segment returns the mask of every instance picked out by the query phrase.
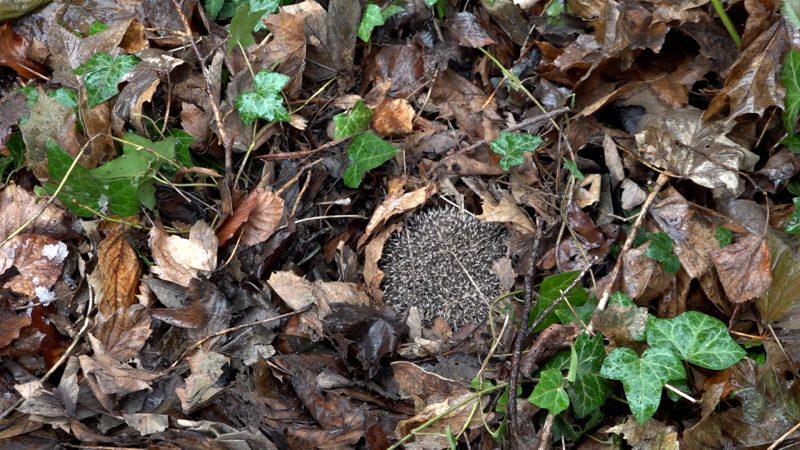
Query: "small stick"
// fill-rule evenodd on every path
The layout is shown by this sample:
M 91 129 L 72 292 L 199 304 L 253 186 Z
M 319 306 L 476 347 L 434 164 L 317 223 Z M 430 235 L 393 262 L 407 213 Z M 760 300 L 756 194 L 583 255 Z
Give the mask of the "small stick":
M 630 250 L 635 240 L 636 235 L 643 222 L 648 210 L 659 192 L 669 178 L 667 174 L 661 173 L 658 178 L 652 191 L 647 197 L 637 218 L 629 232 L 628 236 L 618 257 L 610 276 L 610 280 L 604 289 L 596 310 L 601 312 L 607 305 L 611 291 L 615 283 L 620 271 L 624 255 Z M 589 332 L 593 330 L 593 325 L 591 322 L 588 327 Z

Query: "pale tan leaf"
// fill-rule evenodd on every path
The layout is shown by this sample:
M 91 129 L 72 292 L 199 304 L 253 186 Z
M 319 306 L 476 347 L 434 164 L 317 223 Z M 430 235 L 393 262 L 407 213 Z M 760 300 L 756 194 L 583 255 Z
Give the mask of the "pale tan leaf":
M 152 382 L 164 375 L 165 373 L 132 368 L 113 359 L 106 353 L 102 344 L 90 333 L 88 337 L 94 352 L 93 356 L 83 355 L 79 356 L 80 365 L 85 376 L 91 377 L 101 393 L 106 395 L 117 394 L 123 395 L 138 391 L 149 389 Z
M 415 115 L 415 111 L 408 101 L 404 99 L 389 99 L 387 98 L 375 109 L 371 124 L 374 131 L 383 136 L 400 136 L 408 134 L 413 131 L 413 119 Z
M 47 235 L 57 239 L 64 239 L 77 235 L 76 231 L 73 227 L 73 218 L 63 209 L 53 204 L 46 206 L 45 200 L 37 197 L 26 190 L 12 183 L 0 192 L 0 235 L 0 239 L 4 239 L 21 227 L 33 217 L 37 218 L 23 230 L 28 233 Z
M 136 303 L 136 296 L 141 270 L 136 253 L 126 238 L 124 225 L 118 224 L 100 244 L 98 250 L 98 263 L 96 268 L 90 276 L 90 281 L 98 294 L 98 307 L 101 313 L 108 318 L 113 312 L 119 308 L 125 308 Z
M 435 185 L 429 184 L 410 192 L 403 192 L 403 188 L 407 180 L 399 178 L 388 181 L 388 192 L 382 202 L 374 211 L 366 228 L 364 233 L 359 240 L 358 247 L 362 247 L 369 239 L 374 231 L 389 221 L 392 217 L 414 209 L 424 204 L 436 190 Z
M 144 436 L 161 432 L 168 428 L 169 424 L 169 416 L 164 414 L 140 413 L 132 413 L 128 414 L 123 414 L 123 418 L 128 425 L 134 428 Z
M 209 400 L 223 388 L 214 386 L 222 374 L 222 367 L 229 363 L 229 358 L 220 354 L 213 352 L 208 352 L 201 349 L 189 358 L 189 364 L 192 374 L 187 378 L 185 387 L 178 387 L 175 391 L 180 400 L 184 412 L 188 413 L 198 406 Z
M 272 191 L 256 188 L 235 210 L 233 215 L 229 217 L 217 231 L 217 237 L 221 246 L 232 238 L 240 228 L 242 235 L 239 243 L 246 245 L 254 245 L 265 241 L 275 232 L 283 216 L 284 204 L 283 199 Z
M 123 362 L 137 355 L 144 345 L 151 332 L 150 325 L 152 321 L 146 306 L 139 304 L 128 306 L 123 306 L 108 314 L 101 312 L 96 317 L 97 326 L 94 330 L 94 334 L 107 350 L 108 355 L 118 361 Z
M 711 252 L 711 257 L 718 273 L 725 292 L 730 300 L 735 303 L 742 303 L 756 298 L 766 293 L 772 282 L 772 272 L 770 266 L 770 255 L 767 240 L 759 236 L 751 234 L 730 245 Z
M 157 265 L 152 268 L 153 272 L 163 279 L 183 286 L 188 287 L 191 280 L 201 273 L 207 274 L 215 270 L 218 246 L 217 239 L 212 230 L 204 221 L 198 221 L 192 226 L 188 240 L 178 236 L 169 236 L 159 223 L 150 230 L 149 241 L 154 259 Z
M 56 299 L 50 289 L 62 275 L 64 262 L 69 252 L 66 244 L 44 235 L 36 234 L 20 234 L 6 243 L 0 250 L 0 275 L 12 266 L 17 268 L 20 273 L 6 281 L 4 286 L 8 289 L 27 296 L 38 296 L 42 303 L 48 303 Z

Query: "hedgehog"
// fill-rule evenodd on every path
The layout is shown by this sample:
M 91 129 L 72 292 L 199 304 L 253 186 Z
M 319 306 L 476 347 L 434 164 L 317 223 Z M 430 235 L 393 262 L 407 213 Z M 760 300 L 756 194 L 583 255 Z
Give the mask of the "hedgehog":
M 494 263 L 506 254 L 507 229 L 500 224 L 481 222 L 473 216 L 452 206 L 430 208 L 415 214 L 408 220 L 405 228 L 393 234 L 387 243 L 380 264 L 384 274 L 384 301 L 400 315 L 405 316 L 413 305 L 420 310 L 424 327 L 430 327 L 434 317 L 441 316 L 456 330 L 465 323 L 480 322 L 486 319 L 491 304 L 500 293 L 500 281 L 493 268 Z

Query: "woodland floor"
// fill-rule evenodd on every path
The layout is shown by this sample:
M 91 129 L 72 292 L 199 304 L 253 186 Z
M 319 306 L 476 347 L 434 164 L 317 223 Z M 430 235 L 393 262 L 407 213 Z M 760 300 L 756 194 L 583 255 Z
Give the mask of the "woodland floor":
M 25 0 L 0 4 L 0 107 L 0 449 L 108 448 L 147 449 L 389 448 L 780 449 L 800 444 L 800 240 L 800 137 L 796 134 L 800 99 L 800 2 L 676 0 L 399 0 L 377 3 L 349 0 L 98 0 L 45 2 Z M 392 238 L 411 229 L 414 215 L 441 207 L 460 208 L 473 226 L 502 233 L 504 257 L 478 258 L 483 235 L 449 249 L 454 256 L 422 267 L 421 276 L 442 277 L 414 299 L 424 315 L 465 316 L 470 295 L 449 295 L 481 281 L 463 275 L 470 263 L 485 267 L 496 291 L 479 312 L 490 317 L 465 323 L 398 314 L 385 304 Z M 467 234 L 442 226 L 443 240 Z M 39 7 L 14 13 L 11 3 Z M 423 285 L 405 280 L 399 290 Z

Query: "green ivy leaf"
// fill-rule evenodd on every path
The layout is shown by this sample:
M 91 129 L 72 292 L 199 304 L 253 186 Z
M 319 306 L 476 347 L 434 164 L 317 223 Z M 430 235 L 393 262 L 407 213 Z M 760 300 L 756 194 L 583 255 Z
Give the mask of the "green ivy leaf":
M 357 188 L 360 184 L 366 172 L 378 167 L 393 157 L 399 150 L 390 143 L 382 139 L 375 133 L 369 130 L 356 136 L 347 148 L 347 153 L 351 163 L 346 169 L 343 176 L 345 185 L 351 188 Z
M 500 163 L 501 168 L 507 171 L 514 166 L 523 164 L 524 160 L 523 156 L 525 152 L 532 152 L 543 143 L 542 138 L 537 135 L 533 135 L 526 133 L 502 131 L 497 139 L 491 142 L 490 146 L 493 152 L 502 156 Z
M 800 0 L 783 0 L 781 7 L 781 12 L 784 17 L 796 28 L 800 28 Z
M 719 225 L 716 225 L 716 238 L 721 248 L 723 248 L 729 245 L 733 242 L 733 232 L 730 230 Z
M 371 119 L 373 115 L 373 111 L 364 104 L 362 100 L 358 100 L 350 112 L 337 114 L 333 117 L 334 123 L 334 139 L 341 139 L 355 135 L 369 129 Z
M 680 268 L 680 262 L 673 251 L 673 241 L 665 232 L 657 232 L 655 233 L 647 233 L 646 237 L 650 240 L 650 244 L 645 252 L 645 256 L 662 263 L 665 271 L 669 273 L 676 273 Z
M 368 3 L 364 9 L 362 18 L 357 31 L 357 36 L 364 42 L 368 42 L 374 29 L 379 26 L 383 26 L 388 18 L 395 14 L 403 11 L 402 7 L 395 5 L 389 5 L 382 9 L 377 5 L 373 3 Z
M 527 400 L 535 405 L 548 410 L 551 414 L 556 415 L 565 410 L 569 405 L 569 397 L 566 391 L 563 387 L 564 378 L 560 370 L 554 369 L 550 369 L 541 371 L 540 380 Z
M 713 370 L 723 370 L 735 364 L 746 356 L 746 352 L 731 338 L 725 324 L 717 319 L 696 311 L 688 311 L 672 319 L 665 319 L 651 318 L 646 325 L 647 342 L 651 347 L 671 349 L 684 360 L 701 367 Z
M 566 290 L 580 274 L 579 270 L 546 276 L 542 282 L 539 291 L 539 299 L 532 308 L 529 318 L 529 322 L 533 322 L 555 301 L 561 296 L 561 292 Z M 581 285 L 577 285 L 566 293 L 565 299 L 549 314 L 545 318 L 533 331 L 540 332 L 549 326 L 559 321 L 559 316 L 574 318 L 569 306 L 577 307 L 582 306 L 587 302 L 588 296 L 585 289 Z
M 108 25 L 100 21 L 94 21 L 90 26 L 87 32 L 87 36 L 91 36 L 106 30 L 107 28 L 108 30 Z
M 574 160 L 564 159 L 563 162 L 564 166 L 570 173 L 574 178 L 580 181 L 584 180 L 585 178 L 584 174 L 578 169 L 577 164 Z
M 800 51 L 792 48 L 789 52 L 784 62 L 780 75 L 781 81 L 786 90 L 784 112 L 782 116 L 786 131 L 791 136 L 795 135 L 798 117 L 800 110 Z
M 252 33 L 253 31 L 260 22 L 264 14 L 262 10 L 251 9 L 250 2 L 244 2 L 237 7 L 228 29 L 229 35 L 227 45 L 228 51 L 240 45 L 245 48 L 256 43 Z
M 181 129 L 173 129 L 170 133 L 175 139 L 175 156 L 178 163 L 183 167 L 191 167 L 194 165 L 191 157 L 190 146 L 194 139 L 192 135 Z
M 785 231 L 790 234 L 795 235 L 800 234 L 800 197 L 793 198 L 794 208 L 790 216 L 787 220 L 785 224 Z
M 575 371 L 575 381 L 568 386 L 567 391 L 571 400 L 572 407 L 577 418 L 585 417 L 604 404 L 610 390 L 608 383 L 599 373 L 605 358 L 604 344 L 602 335 L 598 334 L 593 337 L 583 333 L 573 343 L 572 348 L 576 356 L 577 364 Z
M 204 0 L 204 7 L 207 15 L 212 21 L 216 20 L 220 12 L 225 1 L 223 0 Z
M 251 11 L 259 11 L 263 14 L 253 29 L 254 32 L 266 29 L 267 28 L 263 21 L 264 17 L 277 11 L 280 5 L 279 0 L 249 0 Z
M 63 87 L 52 91 L 48 92 L 48 96 L 50 97 L 60 104 L 68 108 L 74 109 L 77 108 L 78 104 L 77 92 L 72 89 Z
M 242 121 L 246 124 L 250 124 L 259 118 L 272 122 L 289 121 L 289 114 L 284 105 L 280 91 L 289 82 L 290 77 L 280 73 L 263 70 L 257 73 L 253 81 L 255 91 L 242 93 L 235 99 L 235 105 L 240 114 Z
M 663 386 L 670 380 L 686 379 L 685 370 L 678 356 L 669 349 L 665 348 L 651 348 L 644 351 L 641 358 L 632 349 L 626 348 L 615 348 L 606 358 L 602 365 L 600 373 L 603 377 L 621 381 L 631 410 L 636 420 L 643 424 L 655 413 L 659 405 Z
M 108 100 L 118 94 L 118 85 L 126 74 L 131 72 L 140 60 L 132 55 L 124 55 L 112 56 L 107 53 L 100 52 L 94 54 L 91 58 L 74 70 L 75 74 L 82 76 L 87 93 L 88 106 L 91 108 Z

